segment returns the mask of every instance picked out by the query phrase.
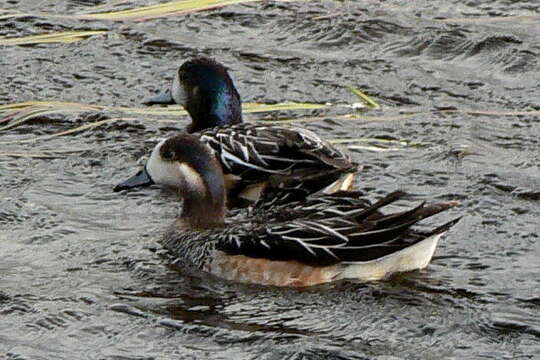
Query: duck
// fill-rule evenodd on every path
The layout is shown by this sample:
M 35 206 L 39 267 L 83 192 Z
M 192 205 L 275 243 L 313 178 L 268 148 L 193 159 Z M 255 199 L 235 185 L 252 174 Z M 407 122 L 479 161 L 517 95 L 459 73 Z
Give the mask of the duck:
M 213 59 L 205 57 L 197 57 L 186 61 L 177 70 L 170 86 L 155 96 L 149 97 L 142 101 L 144 105 L 167 104 L 177 104 L 183 106 L 191 117 L 192 121 L 186 128 L 186 132 L 191 133 L 198 132 L 209 128 L 243 123 L 241 107 L 241 99 L 227 68 Z
M 182 133 L 162 141 L 154 148 L 147 164 L 154 174 L 176 188 L 183 200 L 180 216 L 168 227 L 160 241 L 175 264 L 211 274 L 230 281 L 281 287 L 307 287 L 347 279 L 362 281 L 382 280 L 396 273 L 426 268 L 432 258 L 439 240 L 460 218 L 454 219 L 428 231 L 415 230 L 413 226 L 423 219 L 459 205 L 455 200 L 430 204 L 422 203 L 408 210 L 397 212 L 382 212 L 384 207 L 404 197 L 405 192 L 395 191 L 372 203 L 360 191 L 342 191 L 331 194 L 316 194 L 306 197 L 295 189 L 278 189 L 280 194 L 271 194 L 274 204 L 261 199 L 251 209 L 227 210 L 224 172 L 219 158 L 197 135 Z M 233 211 L 243 211 L 244 217 L 230 216 Z M 285 196 L 287 201 L 274 200 Z
M 198 135 L 201 141 L 214 152 L 222 165 L 229 194 L 229 204 L 251 204 L 257 201 L 266 190 L 274 188 L 299 188 L 307 195 L 321 191 L 327 193 L 351 189 L 353 185 L 354 175 L 360 166 L 351 160 L 350 155 L 326 141 L 310 130 L 299 127 L 275 124 L 253 123 L 246 123 L 242 121 L 241 99 L 225 66 L 212 59 L 204 57 L 198 57 L 184 62 L 177 71 L 170 87 L 159 94 L 144 101 L 146 105 L 175 103 L 182 105 L 188 112 L 192 121 L 184 131 Z M 168 186 L 167 180 L 152 174 L 153 169 L 146 165 L 137 174 L 115 186 L 114 192 L 155 184 Z

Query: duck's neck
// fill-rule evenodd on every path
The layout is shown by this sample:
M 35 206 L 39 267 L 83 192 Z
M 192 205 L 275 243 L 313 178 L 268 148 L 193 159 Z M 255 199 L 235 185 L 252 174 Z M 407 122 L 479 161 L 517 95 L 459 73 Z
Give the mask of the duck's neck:
M 209 128 L 236 124 L 242 123 L 241 102 L 239 95 L 233 84 L 228 84 L 226 80 L 221 86 L 208 90 L 199 89 L 199 93 L 188 100 L 186 108 L 192 119 L 192 123 L 188 126 L 187 131 L 190 133 L 197 132 Z
M 185 190 L 183 195 L 184 201 L 182 213 L 182 220 L 187 223 L 191 229 L 200 230 L 223 227 L 225 222 L 226 202 L 225 188 L 223 174 L 221 168 L 215 159 L 208 162 L 203 161 L 199 162 L 193 166 L 194 170 L 201 176 L 192 180 L 192 185 Z
M 184 197 L 184 201 L 182 213 L 182 221 L 188 225 L 191 230 L 204 230 L 223 227 L 224 225 L 225 210 L 223 205 L 219 205 L 211 202 L 203 198 L 192 198 Z

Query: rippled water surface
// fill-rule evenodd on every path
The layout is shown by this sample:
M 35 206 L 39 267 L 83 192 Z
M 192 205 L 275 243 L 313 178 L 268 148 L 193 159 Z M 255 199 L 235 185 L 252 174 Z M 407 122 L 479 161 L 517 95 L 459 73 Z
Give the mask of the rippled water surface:
M 168 266 L 157 242 L 162 229 L 178 214 L 179 198 L 173 193 L 155 188 L 121 194 L 111 192 L 114 185 L 131 174 L 156 140 L 184 127 L 188 120 L 131 114 L 137 120 L 112 122 L 84 132 L 28 143 L 19 141 L 35 136 L 55 133 L 115 115 L 106 111 L 43 114 L 20 126 L 0 132 L 0 359 L 432 359 L 445 358 L 540 359 L 540 63 L 540 3 L 532 1 L 305 1 L 252 3 L 192 14 L 142 21 L 110 22 L 44 17 L 0 18 L 0 36 L 14 37 L 71 30 L 104 30 L 108 32 L 79 42 L 0 47 L 0 105 L 41 99 L 113 106 L 140 106 L 141 99 L 168 84 L 173 70 L 187 58 L 202 54 L 217 58 L 229 67 L 244 101 L 265 103 L 293 101 L 347 104 L 359 101 L 345 86 L 360 88 L 381 103 L 381 108 L 349 121 L 339 117 L 347 108 L 307 113 L 322 119 L 301 124 L 328 138 L 371 138 L 408 140 L 409 144 L 385 145 L 385 151 L 375 151 L 369 142 L 349 144 L 355 160 L 365 165 L 356 183 L 375 197 L 400 187 L 418 198 L 458 199 L 463 205 L 438 218 L 440 222 L 462 213 L 464 219 L 446 235 L 428 269 L 369 284 L 345 282 L 302 290 L 279 289 L 235 284 Z M 77 13 L 106 2 L 98 0 L 44 1 L 9 0 L 0 2 L 2 9 L 62 14 Z M 6 153 L 47 153 L 49 158 L 13 157 Z M 247 114 L 249 120 L 276 119 L 275 114 Z M 145 0 L 131 2 L 137 6 L 155 3 Z M 297 116 L 284 112 L 276 118 Z

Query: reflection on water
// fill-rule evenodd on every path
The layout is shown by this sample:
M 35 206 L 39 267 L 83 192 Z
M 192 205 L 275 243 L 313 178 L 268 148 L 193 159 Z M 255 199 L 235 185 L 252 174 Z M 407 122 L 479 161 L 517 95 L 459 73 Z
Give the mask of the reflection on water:
M 229 66 L 244 101 L 274 102 L 287 100 L 346 103 L 357 101 L 344 85 L 356 86 L 377 99 L 383 109 L 367 114 L 382 117 L 412 114 L 399 120 L 370 122 L 334 120 L 330 111 L 327 119 L 304 125 L 327 137 L 372 137 L 413 141 L 421 146 L 401 147 L 394 151 L 374 152 L 361 147 L 352 148 L 353 159 L 365 165 L 356 183 L 376 196 L 399 188 L 409 190 L 416 198 L 457 199 L 464 205 L 446 216 L 466 215 L 443 240 L 431 265 L 426 270 L 397 276 L 380 283 L 341 282 L 298 291 L 232 283 L 169 265 L 157 241 L 163 229 L 177 215 L 179 198 L 171 191 L 150 188 L 126 194 L 112 193 L 112 186 L 131 174 L 158 139 L 187 124 L 182 118 L 176 127 L 140 116 L 140 122 L 113 123 L 82 133 L 35 143 L 1 145 L 1 152 L 35 153 L 62 149 L 47 159 L 0 156 L 0 356 L 9 359 L 108 359 L 225 358 L 268 359 L 533 358 L 539 356 L 539 276 L 540 122 L 538 88 L 540 82 L 538 8 L 530 2 L 485 1 L 459 2 L 359 2 L 313 1 L 252 3 L 189 15 L 139 22 L 111 23 L 33 17 L 0 19 L 0 36 L 18 36 L 70 29 L 105 29 L 108 35 L 73 43 L 7 47 L 2 48 L 0 104 L 45 99 L 108 105 L 137 106 L 144 97 L 168 83 L 173 69 L 187 58 L 200 54 L 214 56 Z M 61 131 L 113 114 L 47 114 L 15 129 L 1 132 L 0 143 Z M 12 0 L 1 7 L 32 12 L 78 12 L 103 1 L 36 2 Z M 271 118 L 275 115 L 249 114 L 247 119 Z M 503 115 L 515 111 L 528 112 L 518 116 Z M 492 21 L 470 21 L 479 15 Z

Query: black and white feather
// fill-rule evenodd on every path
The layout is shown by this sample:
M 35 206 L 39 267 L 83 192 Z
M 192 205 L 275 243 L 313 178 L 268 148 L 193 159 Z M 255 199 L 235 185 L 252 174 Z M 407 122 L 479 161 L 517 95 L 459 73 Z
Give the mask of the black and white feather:
M 340 150 L 310 131 L 302 128 L 272 125 L 242 123 L 234 126 L 220 127 L 205 130 L 200 133 L 200 139 L 210 147 L 221 162 L 225 174 L 230 174 L 240 177 L 244 184 L 255 183 L 266 181 L 276 187 L 301 187 L 307 194 L 322 189 L 338 179 L 344 173 L 354 172 L 358 166 L 352 162 L 348 154 Z
M 386 214 L 382 212 L 381 208 L 403 197 L 404 192 L 393 192 L 373 204 L 357 193 L 346 193 L 311 197 L 304 201 L 276 204 L 276 212 L 268 211 L 268 203 L 258 203 L 262 211 L 253 210 L 253 216 L 248 223 L 237 222 L 229 224 L 226 228 L 212 231 L 177 233 L 165 236 L 164 245 L 172 252 L 184 256 L 189 253 L 193 254 L 191 261 L 203 269 L 206 257 L 201 252 L 207 253 L 213 250 L 219 250 L 231 255 L 244 255 L 250 257 L 274 260 L 291 260 L 314 266 L 328 266 L 336 264 L 359 263 L 380 259 L 420 242 L 428 237 L 444 233 L 460 219 L 455 219 L 427 232 L 416 231 L 411 227 L 421 220 L 457 205 L 453 201 L 427 205 L 423 203 L 409 210 Z

